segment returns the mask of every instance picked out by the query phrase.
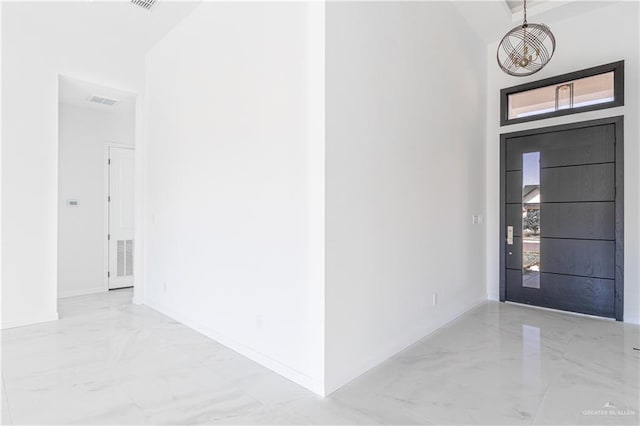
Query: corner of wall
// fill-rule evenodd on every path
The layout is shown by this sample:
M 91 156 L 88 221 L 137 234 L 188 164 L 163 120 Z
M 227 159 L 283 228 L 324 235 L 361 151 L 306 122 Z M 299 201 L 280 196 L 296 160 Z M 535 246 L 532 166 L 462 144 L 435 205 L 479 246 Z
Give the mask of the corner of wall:
M 275 372 L 301 386 L 320 396 L 325 396 L 325 383 L 304 373 L 287 366 L 257 350 L 248 346 L 238 342 L 233 339 L 214 330 L 188 315 L 170 308 L 161 302 L 154 300 L 149 300 L 145 304 L 155 310 L 210 338 L 245 357 Z
M 451 310 L 436 321 L 429 323 L 426 327 L 422 327 L 413 330 L 397 339 L 395 343 L 389 347 L 386 351 L 376 354 L 353 368 L 347 373 L 335 378 L 325 376 L 325 396 L 329 395 L 373 368 L 389 359 L 402 351 L 452 322 L 465 313 L 487 300 L 487 294 L 483 293 L 479 298 L 472 299 L 456 308 Z

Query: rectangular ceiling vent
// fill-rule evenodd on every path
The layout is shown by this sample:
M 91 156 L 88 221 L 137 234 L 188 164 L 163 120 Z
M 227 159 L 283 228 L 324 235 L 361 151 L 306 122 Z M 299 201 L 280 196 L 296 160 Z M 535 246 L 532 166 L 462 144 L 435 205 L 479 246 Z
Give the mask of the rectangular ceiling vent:
M 97 103 L 109 106 L 112 106 L 118 103 L 118 100 L 113 99 L 95 95 L 94 95 L 89 98 L 89 102 Z
M 154 5 L 156 0 L 131 0 L 131 3 L 135 5 L 143 8 L 147 10 L 148 10 Z

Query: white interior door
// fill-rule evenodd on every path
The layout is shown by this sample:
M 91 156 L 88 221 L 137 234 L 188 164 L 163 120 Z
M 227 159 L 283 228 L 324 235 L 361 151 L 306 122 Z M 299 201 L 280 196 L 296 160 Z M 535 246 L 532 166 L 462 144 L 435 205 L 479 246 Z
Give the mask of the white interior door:
M 108 259 L 108 275 L 109 289 L 113 289 L 133 286 L 134 281 L 133 272 L 134 248 L 134 149 L 109 147 L 109 187 L 108 202 L 109 206 Z

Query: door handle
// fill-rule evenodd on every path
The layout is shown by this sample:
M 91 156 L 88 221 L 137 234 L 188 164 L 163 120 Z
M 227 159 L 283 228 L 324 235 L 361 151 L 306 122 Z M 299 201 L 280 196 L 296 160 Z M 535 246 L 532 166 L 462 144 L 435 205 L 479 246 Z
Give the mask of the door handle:
M 513 226 L 507 226 L 507 244 L 509 245 L 513 245 Z

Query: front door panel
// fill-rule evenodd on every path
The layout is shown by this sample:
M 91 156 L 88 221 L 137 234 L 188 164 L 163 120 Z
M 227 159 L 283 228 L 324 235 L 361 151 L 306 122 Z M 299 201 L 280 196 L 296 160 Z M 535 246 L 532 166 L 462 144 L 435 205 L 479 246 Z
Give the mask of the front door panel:
M 502 215 L 501 232 L 504 252 L 501 258 L 501 300 L 510 301 L 589 314 L 622 319 L 622 118 L 615 118 L 511 134 L 502 136 Z M 505 237 L 508 227 L 513 227 L 513 245 Z

